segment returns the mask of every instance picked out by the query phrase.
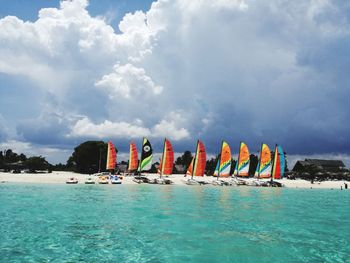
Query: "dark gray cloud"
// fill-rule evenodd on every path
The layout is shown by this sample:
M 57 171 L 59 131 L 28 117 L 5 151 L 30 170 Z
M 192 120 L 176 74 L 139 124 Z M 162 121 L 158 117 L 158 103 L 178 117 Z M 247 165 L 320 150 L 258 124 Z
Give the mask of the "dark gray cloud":
M 18 136 L 29 142 L 41 145 L 71 146 L 86 139 L 113 139 L 120 151 L 127 151 L 129 140 L 140 140 L 143 135 L 149 136 L 157 149 L 161 151 L 163 136 L 170 136 L 177 151 L 194 150 L 197 138 L 203 139 L 210 153 L 216 153 L 223 138 L 231 143 L 233 150 L 237 151 L 239 141 L 247 142 L 252 152 L 258 151 L 262 141 L 272 145 L 279 142 L 288 153 L 297 154 L 350 153 L 349 97 L 348 70 L 350 66 L 350 45 L 349 15 L 350 5 L 342 1 L 222 1 L 159 1 L 147 12 L 138 12 L 126 15 L 119 25 L 120 33 L 116 33 L 105 21 L 90 16 L 86 11 L 86 1 L 66 2 L 62 9 L 42 10 L 39 21 L 25 24 L 16 18 L 5 18 L 0 21 L 0 58 L 0 72 L 18 79 L 25 78 L 31 80 L 27 90 L 39 95 L 35 106 L 21 105 L 17 110 L 32 112 L 32 116 L 15 121 Z M 6 120 L 11 118 L 11 113 L 6 112 Z

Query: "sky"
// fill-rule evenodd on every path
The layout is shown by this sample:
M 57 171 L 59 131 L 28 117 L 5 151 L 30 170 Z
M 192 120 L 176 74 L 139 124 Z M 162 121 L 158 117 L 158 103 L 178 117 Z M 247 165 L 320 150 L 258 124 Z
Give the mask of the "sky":
M 349 83 L 350 53 L 350 2 L 339 0 L 274 0 L 266 1 L 244 0 L 160 0 L 156 1 L 116 0 L 26 1 L 22 0 L 0 1 L 0 150 L 9 148 L 32 155 L 44 155 L 51 163 L 66 162 L 75 147 L 86 140 L 112 140 L 122 155 L 128 151 L 130 139 L 141 145 L 142 136 L 148 137 L 156 151 L 161 152 L 164 137 L 170 138 L 177 152 L 194 151 L 196 140 L 201 138 L 210 154 L 217 154 L 222 140 L 228 141 L 236 154 L 240 140 L 246 142 L 252 153 L 257 153 L 263 141 L 272 147 L 278 142 L 293 162 L 300 157 L 339 158 L 350 164 Z

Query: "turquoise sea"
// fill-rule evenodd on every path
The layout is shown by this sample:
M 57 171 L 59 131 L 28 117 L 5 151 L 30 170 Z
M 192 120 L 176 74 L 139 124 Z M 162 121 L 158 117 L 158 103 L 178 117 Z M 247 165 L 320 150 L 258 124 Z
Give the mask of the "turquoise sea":
M 0 262 L 285 262 L 350 262 L 350 191 L 328 190 L 255 188 L 243 187 L 220 187 L 140 185 L 81 185 L 1 184 L 0 189 Z

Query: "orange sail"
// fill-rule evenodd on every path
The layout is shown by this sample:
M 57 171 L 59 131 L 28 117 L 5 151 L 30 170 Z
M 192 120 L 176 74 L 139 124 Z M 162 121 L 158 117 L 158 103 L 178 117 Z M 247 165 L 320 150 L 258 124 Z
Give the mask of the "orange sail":
M 200 141 L 198 139 L 196 153 L 193 166 L 192 176 L 204 176 L 205 169 L 206 165 L 206 152 L 204 144 Z
M 165 139 L 164 144 L 164 148 L 162 157 L 160 165 L 160 174 L 163 175 L 171 175 L 173 170 L 174 157 L 174 153 L 172 145 L 169 140 Z
M 217 175 L 219 177 L 229 177 L 230 175 L 231 165 L 231 161 L 232 157 L 231 156 L 231 152 L 229 144 L 225 141 L 223 141 L 222 144 L 221 152 L 219 162 L 219 167 Z
M 267 144 L 262 144 L 260 155 L 260 159 L 258 165 L 256 173 L 256 176 L 259 178 L 267 178 L 271 177 L 271 152 Z
M 193 168 L 194 158 L 193 156 L 190 164 L 187 170 L 186 175 L 192 175 Z
M 250 156 L 248 147 L 244 142 L 240 142 L 240 147 L 238 159 L 238 163 L 237 167 L 238 167 L 237 171 L 234 172 L 237 174 L 239 175 L 237 176 L 241 176 L 245 177 L 249 176 L 249 168 Z
M 108 143 L 107 156 L 106 169 L 109 170 L 113 170 L 115 169 L 117 156 L 116 155 L 116 150 L 112 142 L 110 140 Z
M 137 170 L 138 166 L 138 154 L 136 146 L 136 144 L 132 142 L 131 141 L 130 146 L 129 163 L 128 170 L 131 171 Z

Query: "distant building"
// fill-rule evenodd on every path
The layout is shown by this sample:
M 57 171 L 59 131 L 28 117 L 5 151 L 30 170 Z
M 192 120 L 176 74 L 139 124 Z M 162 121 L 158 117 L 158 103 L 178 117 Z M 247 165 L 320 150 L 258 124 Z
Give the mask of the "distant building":
M 290 178 L 295 177 L 304 179 L 309 180 L 323 181 L 324 180 L 350 180 L 350 173 L 341 160 L 332 160 L 310 159 L 306 159 L 303 161 L 297 161 L 292 171 L 288 176 Z
M 330 172 L 334 173 L 346 171 L 343 161 L 339 160 L 331 160 L 311 159 L 306 159 L 303 161 L 297 161 L 292 171 L 295 172 L 299 173 L 306 172 L 310 171 L 310 169 L 314 169 L 320 172 Z

